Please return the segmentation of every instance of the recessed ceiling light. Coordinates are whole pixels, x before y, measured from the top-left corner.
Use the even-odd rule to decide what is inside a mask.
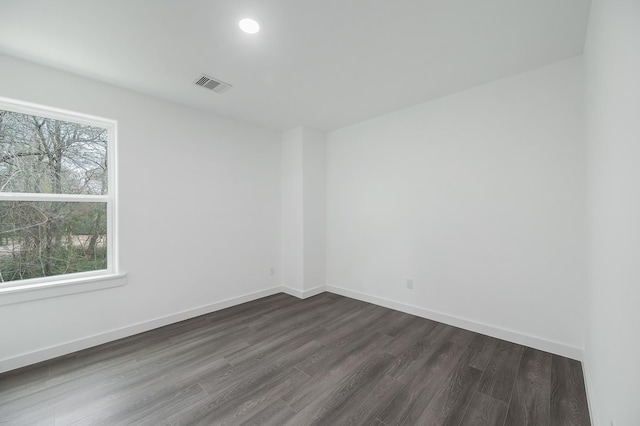
[[[241,30],[249,34],[253,34],[257,33],[260,29],[260,27],[258,23],[254,20],[250,18],[244,18],[239,21],[239,26]]]

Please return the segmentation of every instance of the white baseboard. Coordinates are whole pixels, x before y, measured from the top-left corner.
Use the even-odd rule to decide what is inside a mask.
[[[581,361],[582,355],[582,349],[557,342],[507,329],[486,324],[467,319],[430,310],[416,306],[339,287],[326,285],[326,291],[396,310],[436,321],[486,335],[548,352]]]
[[[110,331],[28,353],[5,359],[0,361],[0,373],[12,370],[78,351],[161,327],[240,304],[282,292],[280,285],[268,289],[250,293],[211,304],[184,311]]]
[[[281,292],[304,299],[326,291],[440,322],[516,343],[524,345],[577,360],[582,360],[582,349],[537,337],[513,331],[426,309],[416,306],[339,287],[326,285],[302,291],[284,286],[278,286],[256,292],[251,293],[159,318],[135,324],[118,329],[5,359],[0,361],[0,373],[15,369],[130,336],[181,321]],[[586,382],[591,408],[593,400],[588,383],[588,368],[584,368]]]
[[[593,383],[591,379],[591,369],[589,368],[590,364],[587,356],[583,350],[582,363],[582,367],[587,399],[591,422],[591,426],[600,426],[598,415],[597,417],[596,401],[594,393],[594,388]]]
[[[321,293],[325,291],[325,286],[321,285],[323,286],[318,286],[311,289],[306,290],[302,291],[289,287],[285,286],[281,286],[281,291],[287,294],[303,299],[314,296]]]

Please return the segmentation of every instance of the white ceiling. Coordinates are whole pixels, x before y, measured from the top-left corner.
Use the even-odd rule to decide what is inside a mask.
[[[115,84],[225,116],[283,131],[301,125],[323,130],[330,130],[580,54],[582,52],[591,0],[200,0],[1,0],[0,5],[0,52]],[[203,72],[235,86],[222,95],[193,85],[194,79]],[[260,22],[262,29],[256,36],[239,32],[237,20],[250,15]]]

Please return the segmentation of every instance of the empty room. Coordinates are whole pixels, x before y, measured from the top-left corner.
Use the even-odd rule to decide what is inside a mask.
[[[135,0],[1,0],[0,5],[0,424],[13,425],[553,425],[640,426],[640,0],[346,0]]]

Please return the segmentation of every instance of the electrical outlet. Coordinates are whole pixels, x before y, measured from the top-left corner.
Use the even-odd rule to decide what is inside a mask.
[[[414,287],[413,279],[407,278],[406,281],[406,288],[409,289],[413,289]]]
[[[272,267],[270,268],[270,272],[269,272],[271,276],[274,276],[275,274],[275,269],[276,268]]]

